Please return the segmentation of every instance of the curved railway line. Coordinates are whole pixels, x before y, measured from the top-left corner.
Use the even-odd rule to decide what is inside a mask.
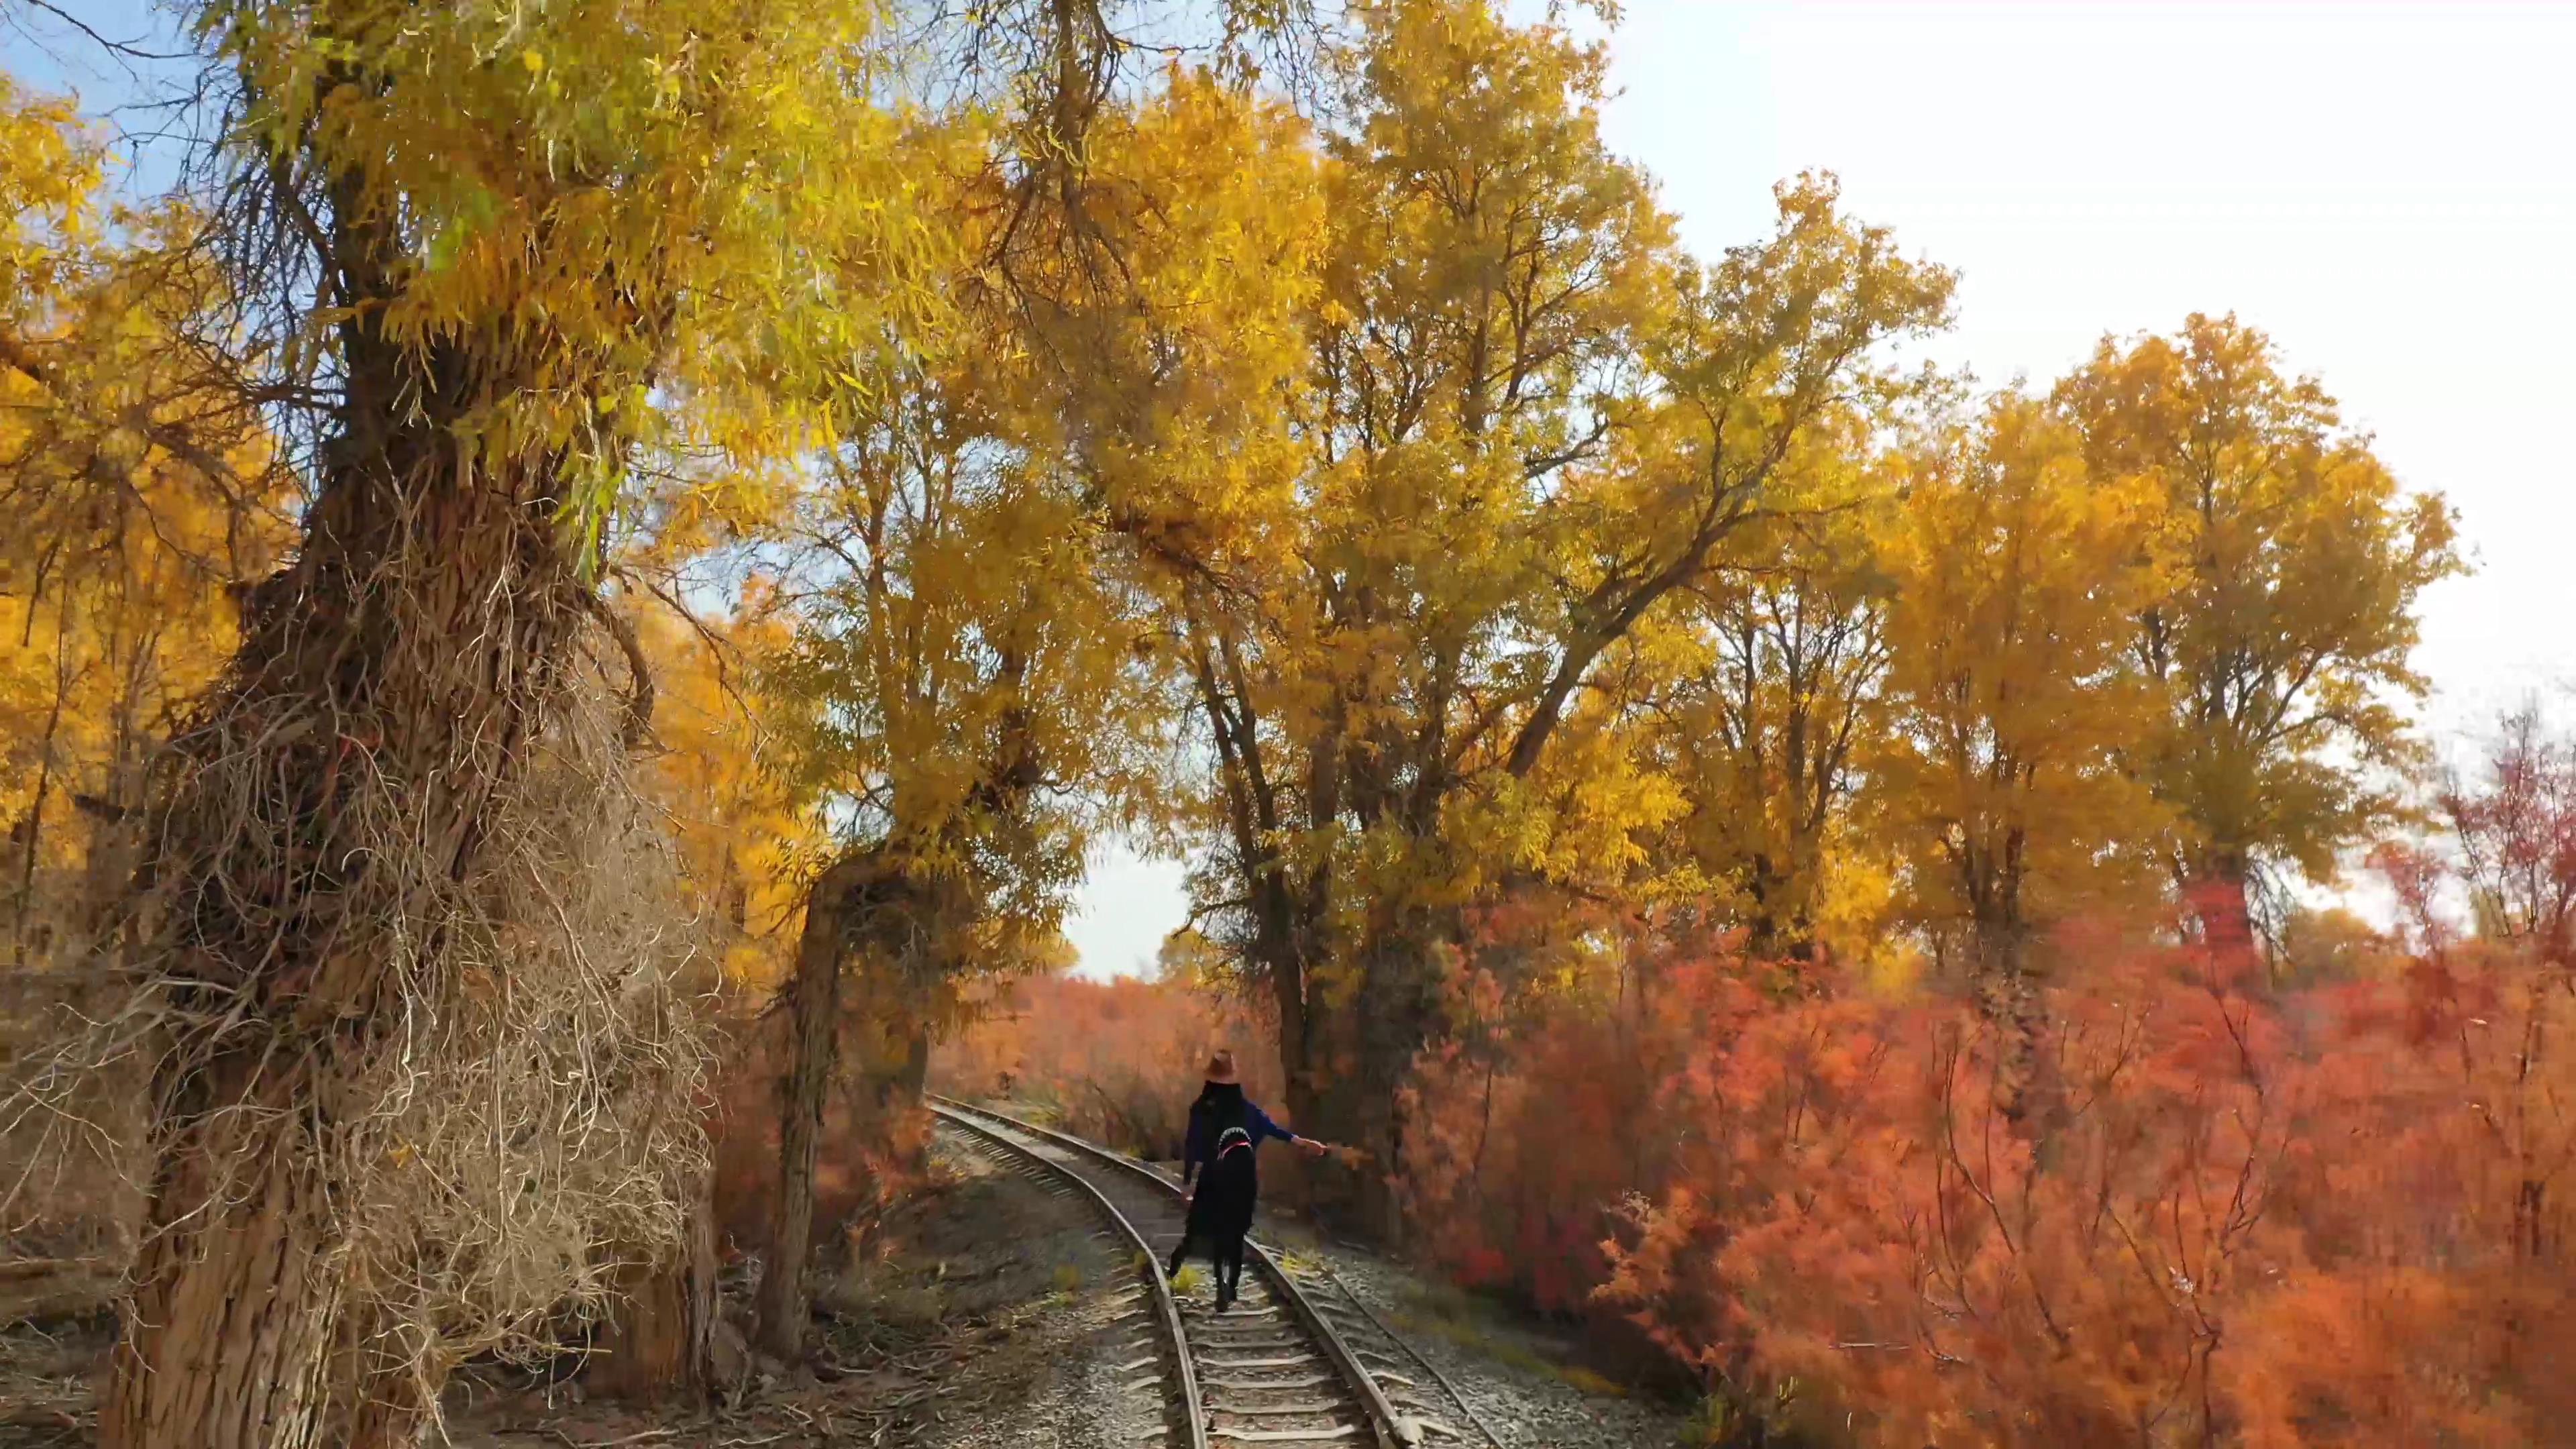
[[[1225,1313],[1175,1296],[1161,1266],[1180,1240],[1187,1198],[1179,1184],[1149,1166],[1088,1142],[990,1109],[933,1096],[929,1107],[942,1123],[1053,1190],[1086,1199],[1138,1258],[1140,1285],[1119,1315],[1137,1331],[1127,1388],[1159,1394],[1162,1427],[1137,1438],[1176,1449],[1353,1449],[1431,1449],[1501,1443],[1449,1383],[1326,1268],[1310,1272],[1254,1242],[1247,1245],[1248,1278],[1236,1307]]]

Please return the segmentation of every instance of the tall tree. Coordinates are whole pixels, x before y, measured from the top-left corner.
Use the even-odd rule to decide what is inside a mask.
[[[206,0],[195,11],[225,104],[216,226],[244,294],[272,304],[244,326],[260,402],[288,422],[310,498],[292,562],[252,592],[238,652],[183,734],[155,798],[132,941],[156,1040],[153,1205],[101,1429],[109,1446],[408,1445],[425,1431],[448,1367],[605,1281],[597,1244],[673,1237],[688,1120],[664,1099],[689,1077],[656,963],[620,890],[652,891],[653,845],[624,798],[621,753],[646,721],[593,722],[618,667],[583,663],[601,627],[595,544],[664,399],[695,399],[725,443],[774,445],[769,381],[830,368],[904,290],[910,225],[865,55],[874,6],[750,1],[715,23],[694,3],[607,3],[416,10],[364,0]],[[818,276],[803,246],[826,232],[884,262],[860,287]],[[474,1126],[485,1103],[526,1119]]]
[[[936,379],[917,374],[892,380],[825,459],[826,482],[802,508],[802,538],[835,566],[805,601],[798,635],[766,671],[798,794],[835,822],[833,852],[809,891],[790,1004],[797,1044],[782,1098],[782,1185],[762,1296],[763,1340],[782,1355],[800,1351],[805,1313],[801,1279],[811,1224],[817,1143],[845,1023],[855,1042],[866,1111],[882,1118],[918,1095],[928,1042],[972,972],[1004,969],[1052,942],[1100,810],[1151,772],[1137,756],[1155,730],[1125,604],[1095,566],[1096,532],[1044,459],[1030,458],[976,416],[976,356]]]
[[[1843,510],[1764,521],[1769,538],[1746,543],[1760,565],[1728,573],[1697,588],[1682,610],[1687,659],[1652,701],[1654,753],[1680,781],[1691,811],[1677,826],[1675,846],[1725,897],[1728,912],[1746,929],[1748,949],[1762,956],[1807,957],[1817,944],[1841,841],[1862,766],[1884,725],[1879,691],[1888,660],[1885,577],[1875,553],[1887,500],[1860,477],[1799,481],[1819,495],[1857,500]],[[1850,472],[1868,465],[1866,440],[1839,436],[1825,440],[1798,467]]]
[[[2316,880],[2332,876],[2336,852],[2389,824],[2400,804],[2390,769],[2418,759],[2402,706],[2426,689],[2409,660],[2419,634],[2414,609],[2424,587],[2459,570],[2453,516],[2438,493],[2406,493],[2315,380],[2284,376],[2265,335],[2234,320],[2193,314],[2175,336],[2102,343],[2091,361],[2060,384],[2051,399],[2082,431],[2087,465],[2097,480],[2143,480],[2165,500],[2150,548],[2171,585],[2136,614],[2128,667],[2163,693],[2166,721],[2138,757],[2137,771],[2184,824],[2170,861],[2178,882],[2197,896],[2212,940],[2248,942],[2253,876],[2266,862],[2294,866]]]
[[[1160,658],[1140,599],[1102,554],[1111,530],[1098,489],[1065,442],[1061,374],[1041,350],[1053,339],[1026,310],[1065,255],[1006,256],[984,228],[1070,225],[1071,211],[1018,215],[1013,175],[992,161],[980,129],[960,125],[944,150],[942,211],[958,220],[950,291],[970,303],[945,326],[907,331],[832,405],[831,444],[816,455],[776,540],[794,560],[780,599],[797,617],[794,636],[762,670],[791,792],[831,826],[828,854],[815,863],[787,1006],[795,1044],[781,1088],[781,1178],[759,1309],[765,1346],[784,1356],[801,1352],[807,1316],[804,1284],[827,1099],[843,1078],[855,1078],[854,1120],[892,1130],[919,1100],[931,1037],[957,1014],[971,977],[1046,960],[1096,828],[1147,809],[1162,773]],[[1245,125],[1248,108],[1202,82],[1176,74],[1162,93],[1085,123],[1084,215],[1116,216],[1126,187],[1172,180],[1159,169]],[[1114,236],[1102,253],[1070,253],[1075,264],[1133,253]]]
[[[1390,1163],[1400,1148],[1397,1087],[1437,1022],[1438,952],[1457,936],[1459,908],[1511,875],[1621,870],[1639,855],[1629,832],[1676,807],[1605,723],[1634,668],[1625,647],[1649,615],[1718,565],[1720,549],[1767,500],[1782,457],[1865,383],[1875,342],[1940,318],[1947,276],[1900,261],[1886,235],[1847,224],[1820,180],[1782,189],[1778,233],[1704,270],[1684,263],[1643,177],[1608,154],[1596,131],[1605,55],[1550,26],[1513,27],[1485,4],[1409,0],[1359,9],[1357,40],[1339,56],[1345,123],[1325,139],[1328,230],[1272,488],[1224,495],[1226,513],[1166,494],[1132,532],[1149,538],[1215,761],[1209,821],[1220,850],[1199,879],[1202,906],[1273,995],[1293,1112]],[[1352,1186],[1388,1211],[1374,1176]]]
[[[1910,909],[1946,953],[1957,952],[1988,1013],[2019,1028],[2025,1053],[2038,1022],[2031,941],[2034,928],[2106,900],[2142,866],[2135,843],[2155,836],[2158,808],[2121,762],[2154,729],[2153,695],[2121,667],[2134,613],[2157,583],[2140,556],[2157,523],[2162,499],[2136,479],[2102,485],[2086,475],[2079,435],[2032,400],[2006,394],[1970,423],[1944,425],[1908,451],[1902,465],[1903,498],[1882,555],[1891,581],[1886,692],[1893,727],[1884,753],[1871,764],[1875,819],[1910,860]]]

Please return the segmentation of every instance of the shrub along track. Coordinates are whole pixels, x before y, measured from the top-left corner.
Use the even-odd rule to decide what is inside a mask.
[[[1150,1167],[1082,1140],[980,1107],[934,1098],[931,1108],[945,1124],[1083,1190],[1138,1252],[1150,1281],[1136,1311],[1163,1324],[1155,1351],[1132,1366],[1160,1361],[1167,1417],[1182,1434],[1163,1443],[1195,1449],[1223,1446],[1405,1446],[1492,1441],[1466,1405],[1386,1327],[1329,1276],[1295,1272],[1257,1242],[1247,1246],[1252,1275],[1236,1308],[1221,1315],[1198,1304],[1182,1306],[1172,1296],[1161,1265],[1180,1240],[1186,1204],[1182,1188]]]

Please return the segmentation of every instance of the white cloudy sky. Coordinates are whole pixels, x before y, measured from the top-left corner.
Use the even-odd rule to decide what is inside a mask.
[[[1691,243],[1711,251],[1764,230],[1771,182],[1809,167],[1838,172],[1851,210],[1961,273],[1960,324],[1937,351],[1991,381],[2055,376],[2106,332],[2169,328],[2190,311],[2232,311],[2271,332],[2293,367],[2319,375],[2408,483],[2446,492],[2480,568],[2427,598],[2421,663],[2437,685],[2429,722],[2454,739],[2528,693],[2576,683],[2576,449],[2566,439],[2576,353],[2576,6],[2439,4],[1726,4],[1703,0],[1631,0],[1612,45],[1619,95],[1604,117],[1611,145],[1655,172]],[[1069,931],[1089,971],[1135,970],[1182,915],[1178,866],[1113,854],[1099,863]],[[74,0],[71,9],[111,19],[140,12],[140,0]],[[10,67],[51,80],[43,60],[7,43]]]

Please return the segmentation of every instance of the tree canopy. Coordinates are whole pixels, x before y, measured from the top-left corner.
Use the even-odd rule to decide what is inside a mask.
[[[645,1268],[706,1277],[703,994],[779,1004],[743,1031],[779,1131],[763,1336],[797,1350],[818,1163],[839,1124],[908,1133],[932,1043],[1068,955],[1059,933],[1095,849],[1120,834],[1190,862],[1191,918],[1163,953],[1174,974],[1243,999],[1188,1019],[1270,1032],[1289,1115],[1348,1147],[1318,1197],[1394,1236],[1428,1206],[1479,1198],[1497,1087],[1636,1047],[1577,1106],[1605,1123],[1568,1180],[1653,1170],[1671,1193],[1614,1228],[1525,1183],[1531,1233],[1627,1302],[1659,1333],[1715,1355],[1676,1283],[1761,1284],[1789,1229],[1694,1206],[1693,1185],[1840,1212],[1929,1161],[1953,1207],[1972,1168],[1868,1083],[1897,1070],[2026,1147],[2024,1187],[2134,1204],[2120,1112],[2272,1144],[2273,1010],[2215,965],[2198,996],[2103,946],[2281,958],[2274,985],[2348,977],[2385,953],[2344,917],[2290,911],[2283,883],[2333,884],[2357,849],[2441,815],[2490,938],[2565,956],[2563,752],[2530,716],[2484,782],[2424,796],[2414,654],[2423,591],[2463,567],[2446,502],[2406,486],[2259,330],[2208,315],[2101,346],[2053,386],[1988,389],[1934,368],[1957,279],[1853,211],[1828,172],[1783,179],[1762,234],[1695,254],[1647,175],[1603,138],[1609,52],[1554,12],[1519,24],[1495,0],[1370,0],[1329,18],[1300,5],[634,0],[416,8],[377,0],[200,0],[190,12],[218,125],[179,195],[109,204],[103,150],[66,105],[0,81],[0,397],[0,795],[10,970],[114,964],[132,999],[73,1055],[148,1083],[148,1211],[102,1437],[135,1447],[420,1443],[456,1362],[534,1347]],[[1739,1115],[1807,1089],[1871,1176],[1839,1207],[1812,1191],[1821,1149]],[[2201,1026],[2123,1056],[2140,992]],[[1617,1123],[1676,1112],[1707,1129],[1648,1145]],[[2136,1173],[2216,1191],[2211,1153]],[[1483,1074],[1474,1146],[1446,1099]],[[1942,1272],[2017,1272],[1982,1244]]]

